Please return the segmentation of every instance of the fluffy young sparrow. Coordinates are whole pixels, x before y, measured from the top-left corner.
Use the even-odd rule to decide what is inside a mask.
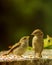
[[[32,40],[32,46],[35,53],[35,57],[39,58],[42,57],[41,52],[42,54],[44,44],[43,39],[43,35],[44,35],[42,31],[39,29],[37,29],[33,31],[31,35],[33,35],[34,36]]]
[[[19,42],[13,45],[12,48],[4,55],[7,55],[11,53],[13,53],[13,54],[21,56],[24,52],[25,53],[26,50],[28,46],[29,40],[29,36],[25,36],[21,38]]]

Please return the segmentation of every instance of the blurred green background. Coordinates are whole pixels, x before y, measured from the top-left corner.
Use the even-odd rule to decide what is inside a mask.
[[[9,45],[13,45],[14,43],[18,42],[18,41],[22,36],[26,35],[30,35],[32,32],[34,30],[38,28],[42,30],[44,32],[44,36],[45,38],[47,34],[51,36],[52,36],[52,0],[0,0],[0,50],[2,50],[7,49]]]

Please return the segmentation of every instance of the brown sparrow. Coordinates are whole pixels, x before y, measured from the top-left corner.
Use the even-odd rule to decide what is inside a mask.
[[[32,40],[32,46],[35,53],[35,57],[39,58],[42,57],[41,53],[42,53],[44,45],[43,39],[43,35],[44,35],[42,31],[39,29],[37,29],[33,31],[31,35],[33,35],[34,36]]]
[[[23,37],[22,37],[18,43],[14,44],[10,50],[5,54],[3,55],[9,55],[7,54],[13,53],[13,54],[21,56],[23,54],[24,54],[28,46],[29,40],[29,36],[25,36]]]

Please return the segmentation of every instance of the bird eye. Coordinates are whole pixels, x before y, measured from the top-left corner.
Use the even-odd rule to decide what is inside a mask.
[[[50,39],[47,41],[50,42]]]
[[[25,37],[24,40],[26,39]]]
[[[37,34],[37,32],[33,33],[36,34]]]
[[[41,34],[42,36],[42,33]]]

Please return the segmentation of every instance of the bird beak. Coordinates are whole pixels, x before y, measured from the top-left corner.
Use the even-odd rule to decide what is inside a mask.
[[[33,35],[32,33],[31,35]]]
[[[28,39],[30,36],[27,36]]]
[[[31,35],[30,33],[30,36],[34,36],[33,32]]]

